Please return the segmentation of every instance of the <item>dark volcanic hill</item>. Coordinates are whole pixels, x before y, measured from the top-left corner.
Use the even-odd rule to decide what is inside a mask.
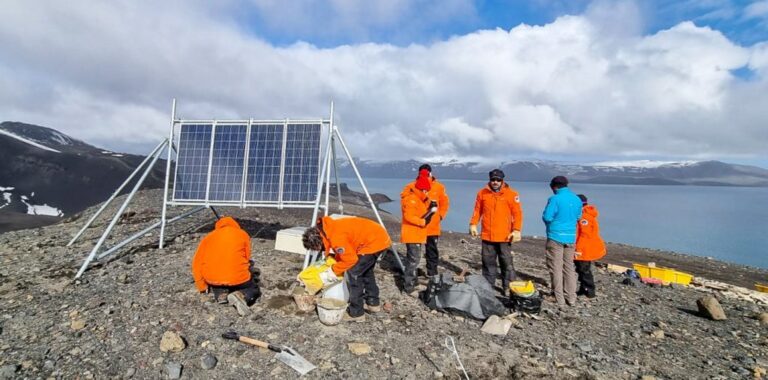
[[[0,208],[0,232],[15,229],[47,224],[57,221],[57,217],[66,216],[103,201],[118,187],[143,160],[144,156],[114,153],[88,144],[49,128],[16,122],[2,122],[0,126]],[[163,165],[158,164],[145,182],[144,188],[154,188],[162,186],[164,180]]]

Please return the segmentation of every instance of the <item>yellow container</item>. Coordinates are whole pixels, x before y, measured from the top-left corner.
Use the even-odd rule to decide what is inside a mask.
[[[756,290],[760,292],[768,293],[768,285],[756,283],[755,286]]]
[[[666,283],[676,283],[686,285],[690,284],[693,277],[691,274],[686,273],[674,270],[675,269],[660,267],[655,267],[634,263],[633,268],[638,271],[642,278],[654,278]]]
[[[531,294],[536,291],[532,281],[512,281],[509,285],[510,290],[514,293],[520,295],[526,295]]]

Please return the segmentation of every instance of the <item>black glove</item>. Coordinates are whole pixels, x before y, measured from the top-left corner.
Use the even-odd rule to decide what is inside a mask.
[[[429,224],[431,222],[432,216],[435,214],[433,213],[428,213],[426,217],[424,218],[425,220],[425,226]]]

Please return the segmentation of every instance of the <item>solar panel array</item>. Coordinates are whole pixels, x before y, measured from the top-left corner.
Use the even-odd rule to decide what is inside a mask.
[[[235,123],[182,123],[180,127],[173,200],[189,203],[256,203],[306,203],[315,201],[319,172],[320,146],[322,123],[255,123],[239,122]]]

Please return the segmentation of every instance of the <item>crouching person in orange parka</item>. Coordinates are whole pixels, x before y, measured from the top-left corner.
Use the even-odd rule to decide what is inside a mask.
[[[391,241],[387,232],[381,225],[369,219],[358,217],[345,217],[336,219],[326,216],[321,218],[317,226],[307,229],[302,236],[302,242],[305,249],[321,252],[326,256],[333,255],[336,263],[326,271],[319,275],[325,287],[343,280],[343,275],[347,273],[349,292],[349,306],[342,320],[360,322],[365,321],[365,311],[375,313],[381,310],[379,295],[379,291],[374,274],[374,269],[378,256],[391,247]]]
[[[595,206],[588,204],[586,195],[580,194],[578,196],[582,201],[582,217],[578,220],[577,236],[574,261],[575,266],[578,277],[579,286],[577,291],[577,295],[585,296],[590,299],[596,297],[596,290],[591,267],[592,262],[601,259],[606,253],[606,247],[599,233],[599,226],[597,218],[599,214]]]
[[[192,262],[192,272],[197,290],[203,292],[212,292],[215,300],[220,303],[228,302],[237,308],[238,313],[242,316],[250,313],[250,307],[261,294],[258,283],[259,279],[257,270],[252,270],[250,259],[250,237],[232,217],[223,217],[216,222],[215,229],[203,238],[198,247]],[[223,297],[227,292],[226,302]]]

